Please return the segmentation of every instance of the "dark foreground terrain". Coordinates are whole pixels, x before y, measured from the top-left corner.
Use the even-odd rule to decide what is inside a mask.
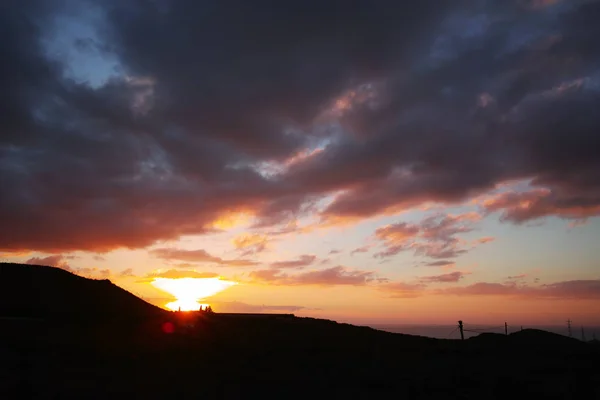
[[[51,267],[0,264],[0,398],[65,399],[138,398],[142,399],[219,398],[405,398],[504,399],[508,398],[555,399],[600,399],[600,352],[597,345],[541,331],[527,330],[509,335],[484,335],[464,341],[441,340],[389,333],[322,320],[290,317],[249,318],[193,313],[169,313],[148,304],[107,281],[91,281]]]

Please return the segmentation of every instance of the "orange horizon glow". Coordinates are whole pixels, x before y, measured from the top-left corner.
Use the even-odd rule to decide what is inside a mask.
[[[168,278],[156,278],[150,283],[155,287],[174,296],[177,300],[166,304],[167,308],[174,311],[180,310],[183,311],[192,311],[197,310],[202,306],[208,305],[199,303],[200,300],[216,294],[238,283],[236,282],[224,280],[217,277],[215,278],[180,278],[176,279]]]

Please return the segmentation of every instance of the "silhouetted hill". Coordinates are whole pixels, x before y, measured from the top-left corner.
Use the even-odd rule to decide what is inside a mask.
[[[0,317],[39,318],[53,318],[65,320],[86,320],[140,318],[145,318],[163,313],[161,309],[144,301],[107,280],[98,280],[88,279],[59,268],[45,266],[7,263],[0,263]]]
[[[61,317],[85,315],[90,307],[105,307],[110,312],[129,316],[118,320],[100,319],[97,324],[60,324],[52,317],[39,322],[0,319],[0,398],[72,398],[99,399],[128,397],[154,399],[179,398],[322,398],[503,399],[526,395],[530,398],[559,399],[600,398],[600,349],[593,345],[541,331],[528,330],[507,336],[487,334],[464,341],[435,339],[391,333],[318,319],[293,317],[241,318],[216,314],[154,312],[154,308],[107,282],[87,280],[56,269],[28,266],[14,273],[19,266],[9,266],[13,280],[10,299],[19,294],[18,287],[32,290],[39,286],[46,292],[26,304],[35,304],[55,292],[44,288],[53,281],[65,292],[58,298],[67,311]],[[10,285],[3,283],[2,288],[7,290]],[[78,305],[69,296],[76,296]],[[54,306],[47,313],[54,315]]]

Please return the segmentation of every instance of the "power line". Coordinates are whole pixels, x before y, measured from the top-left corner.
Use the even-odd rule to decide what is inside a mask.
[[[448,334],[447,338],[448,338],[458,330],[458,326],[456,327],[454,327],[456,328],[449,333],[451,334]]]

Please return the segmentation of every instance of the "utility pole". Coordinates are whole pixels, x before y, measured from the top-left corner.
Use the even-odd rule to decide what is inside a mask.
[[[506,321],[505,324],[505,335],[508,335],[508,326]]]
[[[571,337],[572,337],[571,322],[572,322],[569,318],[567,321],[568,332],[568,336]]]
[[[586,341],[585,337],[584,328],[582,325],[581,330],[581,340],[585,342]]]
[[[459,321],[458,322],[458,327],[460,331],[461,339],[462,340],[464,340],[463,322],[462,320],[461,320]]]

